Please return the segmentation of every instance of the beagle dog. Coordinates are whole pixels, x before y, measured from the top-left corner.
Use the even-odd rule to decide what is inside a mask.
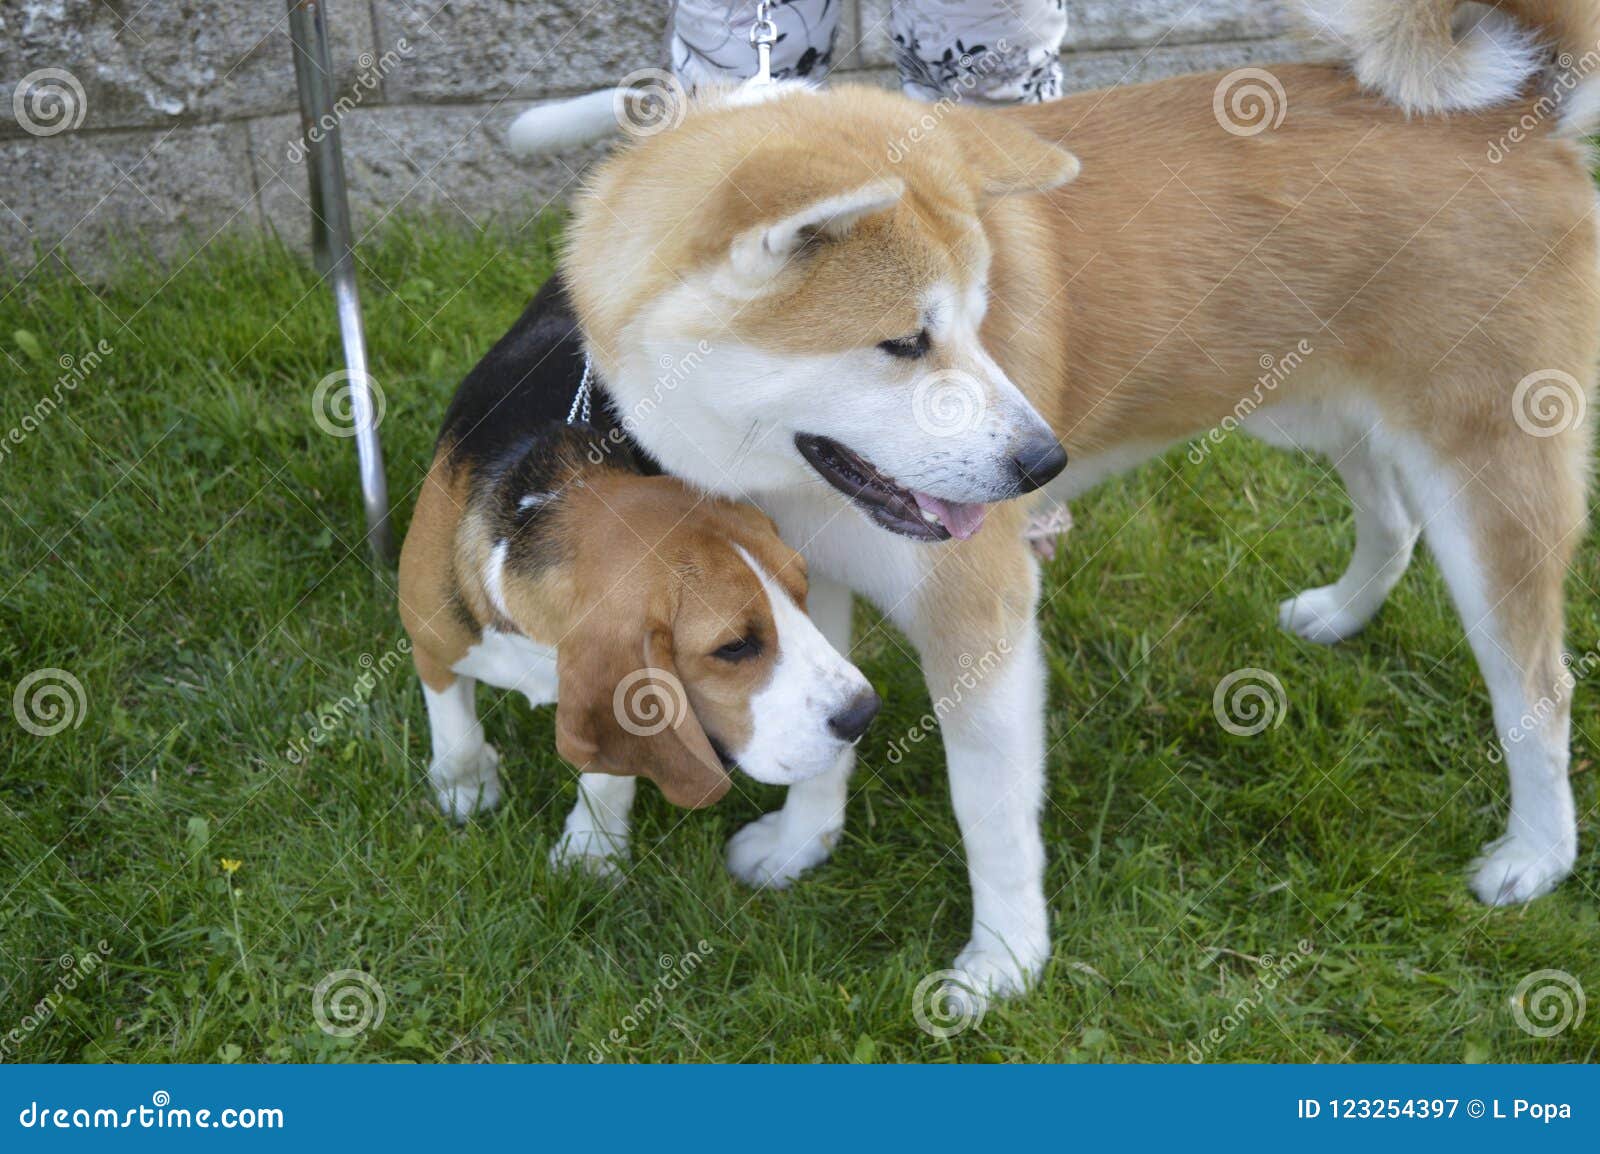
[[[429,776],[443,811],[459,821],[498,803],[498,753],[486,742],[474,701],[477,682],[519,691],[534,705],[556,702],[557,750],[581,771],[578,800],[552,857],[607,873],[624,857],[636,775],[650,777],[673,804],[692,808],[712,804],[730,788],[730,765],[765,783],[794,784],[832,768],[872,721],[880,701],[860,672],[829,645],[805,613],[806,565],[754,506],[701,494],[658,471],[621,432],[608,398],[590,380],[572,311],[554,279],[462,383],[451,405],[402,550],[399,603],[427,704],[432,743]]]

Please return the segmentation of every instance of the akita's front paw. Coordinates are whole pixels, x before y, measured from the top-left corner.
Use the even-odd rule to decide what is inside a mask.
[[[1333,585],[1306,591],[1280,603],[1278,617],[1280,627],[1309,641],[1322,644],[1333,644],[1354,636],[1367,624],[1368,616],[1352,610]]]
[[[430,767],[429,776],[434,786],[438,803],[444,813],[458,823],[464,822],[476,813],[488,811],[497,805],[502,794],[497,771],[499,756],[494,747],[484,744],[475,751],[438,760]]]
[[[1560,839],[1554,842],[1541,842],[1528,837],[1508,835],[1486,847],[1483,854],[1474,864],[1475,873],[1471,887],[1482,902],[1492,905],[1511,905],[1530,901],[1551,891],[1572,871],[1576,858],[1576,839]]]
[[[820,829],[793,829],[781,810],[767,814],[745,826],[729,840],[727,847],[727,868],[739,880],[759,888],[785,888],[805,871],[825,861],[837,842],[842,827],[836,826]]]
[[[966,977],[965,985],[979,998],[1005,998],[1026,992],[1041,974],[1049,956],[1048,943],[1023,948],[1020,952],[1002,943],[975,939],[963,949],[954,961],[954,968]]]
[[[927,1032],[936,1036],[953,1036],[979,1023],[993,1000],[1022,994],[1030,988],[1042,970],[1047,955],[1025,962],[1011,952],[992,945],[971,942],[956,958],[952,969],[931,974],[916,987],[914,1011],[918,1024]]]

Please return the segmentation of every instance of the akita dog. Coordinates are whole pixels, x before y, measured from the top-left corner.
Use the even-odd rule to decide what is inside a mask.
[[[1591,2],[1509,0],[1471,29],[1454,25],[1455,0],[1344,0],[1312,8],[1353,53],[1355,68],[1289,64],[1257,78],[1266,120],[1241,124],[1231,76],[1196,75],[996,112],[923,105],[874,89],[779,86],[700,98],[671,130],[642,137],[601,164],[576,204],[564,266],[593,355],[627,432],[669,471],[711,491],[753,499],[811,563],[811,613],[836,647],[848,652],[852,590],[874,600],[917,646],[934,700],[960,698],[941,718],[950,782],[974,894],[971,940],[955,961],[975,991],[1014,992],[1039,973],[1051,950],[1041,837],[1046,687],[1035,615],[1039,577],[1022,532],[1030,489],[1062,499],[1230,419],[1271,443],[1328,454],[1355,504],[1358,542],[1346,574],[1279,606],[1283,626],[1316,642],[1338,642],[1364,627],[1404,572],[1419,536],[1433,549],[1487,683],[1510,781],[1510,826],[1478,863],[1472,887],[1486,903],[1522,902],[1549,891],[1575,864],[1576,822],[1568,775],[1571,676],[1563,664],[1563,578],[1584,523],[1589,451],[1584,414],[1600,356],[1600,244],[1584,134],[1600,122],[1600,15]],[[751,884],[782,886],[826,858],[842,827],[853,752],[828,772],[792,787],[783,807],[735,835],[730,869]],[[1259,389],[1260,358],[1308,348],[1294,372]],[[1003,653],[977,687],[952,695],[976,654]],[[594,101],[529,114],[572,135],[561,118],[594,113]],[[659,370],[699,350],[694,372],[664,384]]]

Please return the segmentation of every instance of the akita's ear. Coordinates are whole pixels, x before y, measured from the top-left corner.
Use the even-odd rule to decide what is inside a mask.
[[[896,178],[887,178],[866,184],[847,192],[825,196],[777,221],[750,228],[735,237],[730,250],[730,259],[734,272],[742,278],[763,281],[775,276],[792,257],[807,245],[818,240],[836,239],[845,235],[862,219],[893,207],[904,194],[904,183]]]
[[[1065,185],[1077,177],[1082,165],[1073,153],[1042,138],[1000,112],[954,110],[950,119],[960,138],[962,151],[982,193],[993,196],[1022,192],[1042,192]]]

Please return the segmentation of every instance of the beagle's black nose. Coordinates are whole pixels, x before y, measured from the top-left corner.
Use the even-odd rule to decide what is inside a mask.
[[[1016,485],[1018,494],[1032,492],[1042,487],[1062,472],[1068,462],[1066,450],[1051,436],[1040,436],[1023,445],[1011,458],[1017,474]]]
[[[881,704],[879,696],[870,688],[866,688],[849,701],[843,709],[829,719],[828,726],[833,734],[844,741],[854,742],[864,734],[879,711]]]

